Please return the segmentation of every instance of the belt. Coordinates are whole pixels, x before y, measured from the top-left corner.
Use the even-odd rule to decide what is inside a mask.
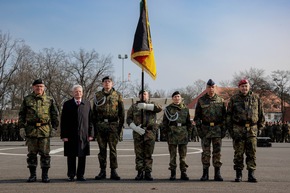
[[[240,121],[242,122],[235,122],[236,125],[243,126],[247,128],[253,126],[258,125],[255,123],[253,123],[245,121]]]
[[[41,126],[48,125],[48,123],[34,122],[30,122],[26,124],[29,124],[27,125],[39,127]]]
[[[141,127],[145,130],[153,130],[153,127],[151,126],[147,127]]]
[[[170,121],[169,126],[186,126],[186,124],[184,123],[171,122]]]
[[[203,125],[214,127],[213,126],[221,125],[223,123],[219,122],[202,122]]]
[[[118,122],[118,118],[113,118],[115,119],[109,118],[105,119],[104,119],[99,122],[103,122],[110,123],[114,122]]]

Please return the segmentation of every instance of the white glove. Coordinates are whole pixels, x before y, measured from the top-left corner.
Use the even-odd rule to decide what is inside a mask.
[[[26,134],[25,129],[26,128],[20,128],[19,133],[19,134],[21,137],[21,138],[25,139]]]
[[[143,109],[153,111],[154,109],[154,104],[139,103],[138,103],[137,107],[140,109]]]
[[[143,134],[144,136],[145,130],[141,128],[141,124],[138,126],[137,126],[132,122],[129,126],[129,127],[140,135],[142,136]]]

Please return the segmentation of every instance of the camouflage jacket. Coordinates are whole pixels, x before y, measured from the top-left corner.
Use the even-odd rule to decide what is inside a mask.
[[[163,122],[162,121],[163,127],[167,133],[167,140],[169,144],[187,144],[189,139],[192,132],[192,124],[190,118],[189,109],[182,103],[178,105],[172,103],[166,107],[164,111]]]
[[[205,94],[198,100],[195,112],[195,116],[194,120],[196,124],[199,136],[202,138],[204,137],[209,138],[220,137],[224,137],[227,129],[225,124],[226,118],[226,107],[224,101],[225,100],[216,94],[212,97],[211,96],[210,98],[208,94]]]
[[[122,95],[117,91],[113,88],[112,88],[109,93],[105,93],[104,90],[96,92],[94,100],[93,109],[93,120],[95,128],[95,132],[97,135],[97,131],[106,128],[102,125],[107,124],[104,122],[110,122],[108,123],[116,124],[116,126],[119,131],[119,133],[122,128],[124,123],[125,113]]]
[[[158,126],[156,122],[156,113],[158,113],[162,111],[162,106],[158,105],[160,104],[156,104],[153,102],[147,102],[147,104],[154,104],[154,108],[153,111],[147,110],[143,110],[143,123],[141,119],[141,114],[142,110],[137,107],[138,103],[140,103],[140,101],[139,101],[136,103],[131,105],[131,106],[127,112],[127,118],[126,120],[128,125],[130,125],[133,121],[136,126],[138,126],[141,124],[142,129],[143,128],[146,127],[146,129],[156,131],[158,128]]]
[[[263,129],[265,123],[265,119],[264,114],[263,105],[258,95],[254,94],[250,91],[245,97],[241,92],[232,96],[228,104],[227,113],[227,123],[229,132],[233,138],[247,137],[256,136],[258,129]]]
[[[27,138],[28,137],[50,137],[51,135],[52,128],[57,128],[59,124],[58,117],[58,111],[52,98],[44,93],[43,95],[37,95],[32,93],[25,97],[22,103],[19,113],[19,123],[18,121],[19,128],[25,128]]]

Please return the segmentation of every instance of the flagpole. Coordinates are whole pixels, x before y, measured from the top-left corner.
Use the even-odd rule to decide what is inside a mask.
[[[144,102],[144,98],[143,94],[144,90],[144,71],[142,68],[141,79],[141,93],[142,91],[141,96],[141,102]],[[141,123],[143,126],[143,122],[144,112],[145,111],[141,110]]]

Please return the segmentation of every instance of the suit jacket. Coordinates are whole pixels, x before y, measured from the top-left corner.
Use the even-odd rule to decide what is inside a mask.
[[[64,156],[76,156],[80,157],[83,156],[90,155],[90,151],[89,138],[94,136],[94,131],[93,127],[91,107],[90,102],[86,100],[82,100],[81,104],[78,106],[73,98],[64,103],[61,116],[61,138],[68,138],[68,142],[64,142]]]

